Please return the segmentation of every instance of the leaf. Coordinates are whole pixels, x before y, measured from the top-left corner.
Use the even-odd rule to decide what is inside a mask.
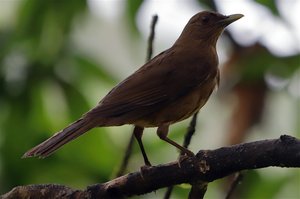
[[[214,0],[198,0],[198,3],[202,6],[206,8],[204,9],[215,10],[216,10],[216,6]]]
[[[280,14],[276,4],[276,1],[272,0],[255,0],[255,2],[260,4],[268,8],[274,15],[279,16]]]
[[[69,110],[71,114],[72,120],[75,120],[79,118],[83,113],[87,112],[90,108],[87,100],[83,94],[77,90],[77,88],[72,85],[62,81],[60,81],[60,85],[63,89],[64,90],[67,103]]]
[[[136,17],[139,9],[143,2],[143,0],[127,0],[126,3],[126,13],[131,29],[134,33],[138,34],[138,30],[136,24]]]
[[[116,79],[108,72],[103,69],[103,67],[94,60],[91,59],[93,58],[83,56],[81,55],[75,55],[73,58],[78,65],[80,69],[79,71],[81,70],[85,72],[83,73],[93,76],[98,76],[99,79],[100,77],[102,81],[104,81],[109,84],[114,85],[116,81]]]
[[[291,176],[273,176],[271,177],[262,175],[260,172],[254,171],[249,171],[245,174],[244,180],[243,180],[241,186],[240,184],[241,194],[241,198],[249,199],[258,198],[274,198],[277,196],[288,181],[291,180]],[[274,171],[275,171],[279,168],[275,168]]]
[[[83,13],[87,7],[86,1],[80,0],[75,0],[70,3],[65,1],[45,0],[44,1],[32,0],[25,0],[20,5],[17,20],[15,33],[18,40],[14,42],[18,44],[22,42],[26,44],[28,55],[33,54],[33,59],[41,62],[48,63],[53,59],[56,59],[59,55],[68,39],[66,39],[71,30],[72,25],[77,16]]]

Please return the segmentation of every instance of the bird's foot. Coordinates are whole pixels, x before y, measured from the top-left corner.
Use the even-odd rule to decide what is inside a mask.
[[[151,164],[146,164],[148,165],[144,165],[140,167],[140,173],[143,180],[144,180],[144,176],[146,175],[148,171],[151,167]]]
[[[181,163],[182,163],[188,159],[195,156],[194,153],[191,152],[191,154],[188,154],[180,155],[178,159],[178,165],[180,169],[181,167]]]
[[[188,157],[194,157],[195,155],[193,152],[185,148],[186,149],[181,152],[185,153]],[[182,156],[182,155],[181,154],[181,156]]]

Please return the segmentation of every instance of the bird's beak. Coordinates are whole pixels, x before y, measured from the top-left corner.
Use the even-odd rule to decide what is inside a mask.
[[[232,14],[234,15],[225,16],[227,17],[219,21],[219,24],[226,26],[239,19],[243,17],[245,15],[239,14]]]

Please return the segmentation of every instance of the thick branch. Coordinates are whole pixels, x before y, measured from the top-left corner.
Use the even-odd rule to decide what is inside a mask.
[[[144,194],[161,188],[183,183],[187,183],[194,184],[201,181],[210,182],[236,172],[243,170],[263,168],[271,166],[284,167],[300,167],[300,140],[290,136],[284,135],[278,139],[266,140],[242,144],[227,147],[223,147],[215,150],[200,150],[195,157],[187,158],[180,163],[176,162],[150,167],[139,172],[131,173],[102,184],[97,184],[90,186],[84,191],[74,191],[73,195],[70,193],[63,198],[76,198],[75,193],[86,198],[103,198],[120,197]],[[25,191],[26,187],[14,188],[15,192],[19,189]],[[3,196],[3,199],[10,198],[9,194]],[[49,198],[49,196],[44,194],[42,198]],[[37,192],[32,190],[34,187],[30,185],[30,191]],[[36,189],[40,189],[40,185],[36,185]],[[48,193],[47,191],[39,193]]]

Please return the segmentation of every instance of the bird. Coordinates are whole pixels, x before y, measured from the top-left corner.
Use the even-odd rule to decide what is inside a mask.
[[[92,109],[82,115],[82,117],[43,142],[29,150],[23,156],[23,158],[34,157],[45,158],[67,143],[96,127],[120,126],[125,124],[134,125],[133,132],[142,153],[145,165],[152,166],[146,154],[142,141],[142,137],[144,128],[151,127],[157,127],[156,133],[160,139],[176,147],[184,154],[188,156],[194,156],[193,152],[168,138],[169,126],[188,118],[200,110],[205,104],[220,81],[220,73],[218,67],[218,57],[216,47],[216,43],[226,26],[239,19],[244,16],[242,14],[224,15],[211,11],[203,11],[194,15],[188,22],[180,35],[173,45],[168,49],[162,52],[143,65],[138,70],[118,84]]]

